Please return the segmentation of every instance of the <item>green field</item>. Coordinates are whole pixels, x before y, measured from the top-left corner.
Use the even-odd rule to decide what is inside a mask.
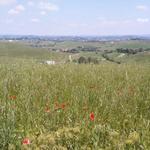
[[[90,64],[81,64],[67,63],[69,54],[78,57],[83,56],[88,57],[90,56],[99,58],[99,60],[103,59],[102,54],[106,47],[110,47],[106,44],[105,48],[97,53],[93,52],[81,52],[76,55],[68,53],[58,52],[53,52],[47,49],[33,48],[24,43],[13,43],[1,42],[0,45],[0,128],[0,149],[17,150],[21,149],[32,150],[99,150],[150,150],[150,66],[150,57],[149,52],[139,53],[135,55],[131,55],[118,58],[118,55],[115,51],[108,56],[117,60],[121,59],[123,63],[119,65],[115,63],[107,61],[100,61],[98,65]],[[38,63],[42,60],[52,60],[60,62],[67,61],[63,64],[49,65]],[[139,47],[144,46],[137,43],[132,43],[126,42],[124,47],[137,45]],[[73,42],[65,45],[81,46],[83,43],[78,44]],[[114,50],[124,42],[115,44]],[[85,43],[93,47],[95,43]],[[29,140],[28,144],[23,143],[25,139]],[[55,44],[60,48],[62,43]],[[148,43],[146,43],[148,49],[149,48]]]
[[[142,41],[134,40],[132,41],[118,41],[111,43],[113,42],[81,42],[73,41],[55,42],[47,41],[42,42],[42,41],[37,44],[37,42],[11,42],[13,43],[7,42],[0,42],[0,63],[7,62],[8,64],[8,60],[14,61],[12,60],[17,59],[24,59],[37,61],[54,60],[61,63],[62,62],[68,62],[69,56],[70,55],[72,55],[72,58],[76,60],[80,57],[82,56],[86,58],[91,57],[95,58],[100,61],[104,61],[102,60],[104,59],[102,55],[105,50],[109,51],[113,51],[107,55],[112,59],[116,61],[120,61],[122,63],[134,62],[137,63],[139,62],[144,63],[149,63],[150,61],[150,53],[148,52],[142,52],[135,55],[129,55],[131,56],[126,55],[123,57],[119,57],[120,53],[117,53],[116,50],[118,48],[141,48],[145,49],[150,48],[150,44],[149,41]],[[97,52],[78,51],[80,52],[76,54],[75,54],[67,52],[68,53],[62,52],[59,50],[66,49],[78,49],[78,47],[87,47],[96,48]],[[43,48],[38,46],[43,45],[49,46],[45,48]],[[30,45],[37,45],[37,47],[33,47]],[[55,49],[55,51],[52,50]]]

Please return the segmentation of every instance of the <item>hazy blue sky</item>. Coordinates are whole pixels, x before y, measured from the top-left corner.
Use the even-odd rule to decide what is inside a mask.
[[[150,0],[0,0],[0,34],[25,34],[48,35],[109,35],[132,34],[150,34]]]

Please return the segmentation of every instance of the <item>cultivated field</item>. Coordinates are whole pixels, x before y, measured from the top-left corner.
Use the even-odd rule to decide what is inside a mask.
[[[106,51],[110,52],[106,55],[115,61],[118,61],[122,63],[150,63],[150,42],[148,41],[136,40],[129,40],[131,41],[126,41],[106,42],[85,42],[71,41],[57,42],[47,41],[33,42],[35,41],[29,42],[23,42],[13,41],[15,42],[1,41],[0,44],[0,63],[8,63],[10,59],[12,62],[16,59],[24,59],[37,61],[54,60],[61,63],[64,62],[68,62],[69,56],[70,54],[72,57],[72,59],[76,60],[80,57],[82,56],[86,58],[91,57],[95,58],[100,61],[104,61],[103,54]],[[128,55],[126,54],[122,57],[119,56],[122,55],[115,50],[119,48],[123,48],[136,49],[142,48],[145,49],[149,49],[149,51],[145,51],[132,55]],[[82,47],[92,49],[96,49],[96,51],[81,51],[79,47]],[[79,51],[76,53],[67,52],[63,52],[63,50],[72,50],[70,49],[75,49]]]
[[[37,150],[108,150],[150,150],[150,79],[149,54],[141,53],[127,57],[123,64],[118,64],[107,61],[103,61],[96,65],[92,64],[80,64],[68,63],[53,65],[49,65],[38,63],[41,60],[53,59],[59,61],[67,61],[69,53],[51,52],[45,49],[33,48],[26,46],[19,45],[15,43],[0,43],[0,130],[0,149],[4,149],[14,150],[18,149]],[[89,52],[81,52],[79,55],[89,56]],[[93,52],[93,56],[98,57],[102,57],[99,51],[98,56]],[[114,54],[110,57],[118,56]],[[14,44],[14,49],[11,45]],[[142,58],[142,61],[137,61]],[[146,64],[145,57],[147,58]]]

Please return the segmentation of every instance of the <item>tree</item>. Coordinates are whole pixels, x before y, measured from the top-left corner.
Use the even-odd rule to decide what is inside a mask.
[[[86,58],[82,56],[78,59],[78,63],[80,64],[83,63],[87,63]]]

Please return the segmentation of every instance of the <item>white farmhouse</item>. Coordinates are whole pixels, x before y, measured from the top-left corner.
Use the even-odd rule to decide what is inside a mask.
[[[56,63],[57,62],[50,60],[52,61],[48,60],[44,62],[49,65],[55,65]]]
[[[8,40],[8,42],[12,43],[14,41],[12,40]]]

